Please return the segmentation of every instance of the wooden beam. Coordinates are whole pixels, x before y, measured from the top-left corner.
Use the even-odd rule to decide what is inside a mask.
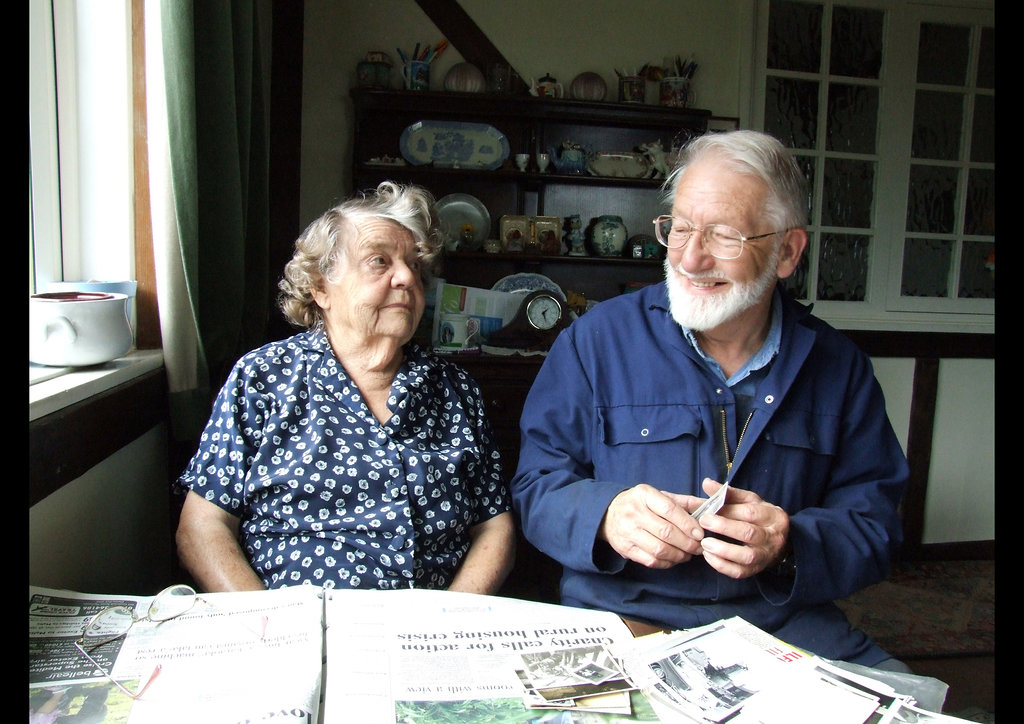
[[[995,359],[995,335],[980,333],[943,333],[859,330],[843,330],[843,333],[871,357],[935,358]]]
[[[135,332],[137,349],[159,349],[162,345],[162,341],[159,321],[150,200],[146,88],[144,0],[131,0],[132,39],[133,109],[134,223],[135,276],[137,287],[135,300],[136,314],[136,327]]]
[[[903,556],[914,560],[921,552],[925,519],[925,507],[930,469],[938,385],[939,360],[935,358],[918,358],[915,363],[910,419],[907,447],[907,458],[910,470],[910,476],[902,504],[904,533]]]
[[[497,62],[512,66],[503,55],[459,4],[456,0],[416,0],[417,3],[453,46],[457,48],[465,60],[474,65],[486,74],[489,68]],[[514,72],[509,90],[514,94],[526,92],[527,87],[519,72]]]

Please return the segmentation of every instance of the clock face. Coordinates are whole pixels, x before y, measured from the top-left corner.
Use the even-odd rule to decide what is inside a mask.
[[[546,330],[553,329],[562,317],[562,309],[558,300],[553,296],[546,294],[540,294],[531,300],[526,308],[527,319],[531,325],[537,329]]]

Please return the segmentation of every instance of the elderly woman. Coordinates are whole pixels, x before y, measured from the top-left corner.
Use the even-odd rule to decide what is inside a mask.
[[[421,188],[384,182],[371,194],[340,203],[311,224],[299,238],[280,284],[280,307],[291,323],[306,330],[248,353],[237,362],[217,398],[196,454],[175,485],[186,494],[176,537],[180,561],[199,586],[208,591],[252,590],[293,585],[389,589],[420,587],[495,594],[510,571],[514,557],[514,531],[508,491],[478,386],[462,369],[411,342],[425,309],[425,286],[440,256],[441,240],[431,195]]]

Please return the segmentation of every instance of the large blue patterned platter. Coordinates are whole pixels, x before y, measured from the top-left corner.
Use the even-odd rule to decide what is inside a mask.
[[[404,130],[400,139],[400,153],[412,165],[423,165],[433,163],[436,167],[473,168],[492,170],[500,168],[509,157],[509,145],[506,136],[492,126],[485,124],[428,120],[414,123]]]
[[[499,279],[492,287],[492,291],[498,291],[517,294],[526,294],[541,289],[549,291],[559,296],[562,300],[566,300],[566,295],[558,284],[551,279],[543,275],[534,273],[517,273]]]

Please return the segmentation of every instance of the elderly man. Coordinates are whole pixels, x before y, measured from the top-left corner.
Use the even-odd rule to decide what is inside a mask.
[[[663,283],[597,305],[557,338],[527,399],[521,422],[522,446],[511,494],[528,540],[563,565],[562,603],[617,612],[638,632],[658,628],[682,629],[737,615],[792,644],[831,659],[899,670],[907,668],[850,625],[833,601],[885,578],[902,537],[898,506],[908,475],[907,463],[887,417],[884,400],[867,355],[785,293],[777,281],[793,274],[807,245],[805,179],[791,154],[774,138],[751,130],[703,136],[686,146],[665,184],[670,213],[655,220],[655,235],[668,250]],[[695,518],[698,507],[727,483],[724,506]]]

